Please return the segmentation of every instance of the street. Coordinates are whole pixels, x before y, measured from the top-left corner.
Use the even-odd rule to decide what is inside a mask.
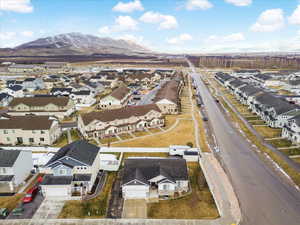
[[[238,197],[242,213],[242,220],[241,224],[246,225],[252,225],[256,224],[263,225],[300,225],[300,193],[295,187],[288,184],[283,181],[278,174],[262,161],[252,148],[250,144],[240,134],[225,117],[223,112],[221,112],[214,99],[209,92],[207,88],[191,64],[190,65],[193,73],[191,74],[195,81],[196,85],[202,96],[207,113],[218,145],[220,150],[220,157],[225,165],[226,171],[231,179],[232,184]]]

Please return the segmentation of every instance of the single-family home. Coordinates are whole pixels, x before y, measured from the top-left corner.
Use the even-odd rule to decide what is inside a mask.
[[[168,196],[173,196],[176,192],[180,194],[189,190],[189,182],[188,175],[187,164],[185,159],[177,158],[127,158],[124,164],[124,168],[121,186],[122,190],[122,194],[124,199],[143,199],[156,198]]]
[[[31,77],[33,78],[27,78],[23,81],[23,85],[24,89],[31,91],[37,90],[39,89],[43,89],[44,87],[44,83],[42,78],[35,78]]]
[[[15,192],[16,188],[17,187],[24,182],[26,178],[30,175],[30,172],[33,168],[33,164],[32,155],[31,151],[12,150],[8,150],[0,149],[0,193],[4,193]]]
[[[24,95],[23,86],[19,85],[12,85],[14,86],[10,86],[4,89],[3,90],[4,93],[8,93],[7,94],[16,98],[19,97],[24,97]]]
[[[92,190],[95,181],[100,168],[99,157],[99,147],[98,147],[83,140],[79,140],[65,146],[58,150],[55,154],[45,166],[42,170],[45,175],[41,184],[41,188],[42,194],[46,197],[70,197],[74,194],[78,195],[85,195]]]
[[[96,103],[96,99],[94,93],[89,90],[85,91],[79,91],[73,92],[70,94],[70,98],[72,99],[74,103],[76,108],[78,109],[82,107],[87,107],[91,106]]]
[[[61,96],[69,96],[72,92],[72,88],[62,88],[54,87],[56,88],[52,88],[50,91],[50,95]]]
[[[12,101],[13,98],[14,97],[6,93],[0,93],[0,106],[3,107],[8,106],[11,101]]]

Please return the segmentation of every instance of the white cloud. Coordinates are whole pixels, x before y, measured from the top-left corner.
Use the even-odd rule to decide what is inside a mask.
[[[21,13],[30,13],[33,11],[33,7],[31,3],[31,0],[0,0],[0,10],[7,11],[11,11]]]
[[[16,37],[16,32],[0,32],[0,40],[9,40]]]
[[[252,0],[225,0],[225,2],[232,4],[236,6],[247,6],[251,4],[252,4]]]
[[[292,14],[288,19],[289,23],[293,24],[300,25],[300,5],[298,5],[298,6]]]
[[[224,43],[233,42],[244,41],[246,39],[243,33],[235,33],[227,35],[224,36],[212,35],[208,37],[205,41],[207,42]]]
[[[140,21],[144,22],[145,23],[150,23],[154,24],[159,23],[159,29],[173,29],[178,27],[178,23],[175,17],[171,15],[166,15],[155,12],[150,11],[145,13],[140,17]]]
[[[25,31],[21,32],[21,36],[22,35],[25,37],[32,37],[34,33],[31,31]]]
[[[188,0],[185,7],[188,10],[205,10],[209,9],[213,7],[213,5],[210,1],[206,0]]]
[[[137,30],[137,28],[138,22],[131,17],[129,16],[118,16],[115,20],[115,24],[112,26],[104,26],[100,28],[99,28],[98,32],[102,34],[108,35],[109,34],[115,32],[130,31]]]
[[[284,27],[285,22],[283,13],[284,14],[282,9],[271,9],[264,11],[259,17],[255,24],[252,25],[250,29],[254,32],[271,32],[279,30]]]
[[[141,0],[134,0],[134,1],[126,3],[122,2],[118,2],[117,5],[113,7],[113,11],[115,11],[125,13],[130,13],[134,11],[143,11],[144,9],[140,1]]]
[[[167,40],[168,43],[171,44],[181,44],[187,41],[189,41],[193,39],[193,38],[190,34],[184,33],[182,34],[179,35],[179,36],[168,39]]]

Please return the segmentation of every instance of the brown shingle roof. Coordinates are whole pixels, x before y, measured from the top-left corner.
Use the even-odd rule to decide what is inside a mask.
[[[154,102],[157,102],[163,99],[167,99],[175,103],[177,103],[179,95],[178,97],[178,94],[179,82],[174,80],[170,81],[169,81],[162,86],[157,93],[154,99]]]
[[[114,90],[111,94],[111,96],[119,100],[122,100],[130,91],[130,89],[126,87],[122,86],[123,87],[120,87]]]
[[[33,130],[48,130],[52,126],[53,120],[50,120],[49,116],[32,116],[26,115],[28,116],[12,116],[8,119],[0,119],[0,129],[14,129]]]
[[[22,103],[23,104],[30,106],[45,106],[51,103],[58,106],[65,106],[68,104],[69,100],[69,98],[67,97],[25,97],[21,98],[14,98],[9,105],[9,107],[13,107]]]
[[[129,118],[132,116],[142,116],[148,113],[149,111],[154,110],[160,112],[161,112],[157,105],[153,104],[147,104],[149,105],[133,106],[129,106],[117,109],[107,110],[99,112],[94,112],[83,114],[81,116],[84,124],[87,125],[93,121],[96,120],[107,122],[112,121],[116,119],[124,119]]]

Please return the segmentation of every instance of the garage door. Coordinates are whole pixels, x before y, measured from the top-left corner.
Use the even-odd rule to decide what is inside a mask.
[[[148,197],[149,189],[147,186],[135,185],[137,186],[133,185],[131,186],[127,186],[123,187],[123,194],[125,199],[144,199]]]
[[[49,197],[54,196],[67,196],[69,195],[68,191],[68,187],[46,187],[44,190],[44,192],[45,196]]]

